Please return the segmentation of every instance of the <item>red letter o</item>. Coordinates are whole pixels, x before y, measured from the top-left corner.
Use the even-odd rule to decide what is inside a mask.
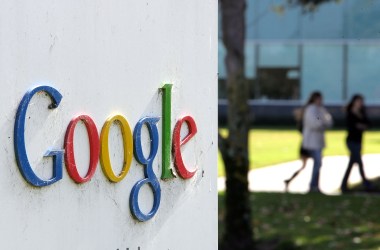
[[[99,157],[100,146],[99,137],[96,126],[93,120],[89,116],[85,115],[81,115],[73,119],[72,119],[68,126],[65,137],[64,145],[65,151],[65,161],[67,170],[69,175],[74,181],[78,183],[82,183],[86,182],[90,180],[94,174],[96,169]],[[90,152],[90,162],[88,171],[85,177],[81,177],[78,172],[77,167],[75,162],[74,149],[74,132],[76,125],[80,120],[85,124],[88,135],[89,140]]]

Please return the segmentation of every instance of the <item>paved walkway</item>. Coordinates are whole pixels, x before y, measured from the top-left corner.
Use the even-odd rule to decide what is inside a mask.
[[[249,171],[249,188],[251,191],[270,192],[285,192],[285,187],[284,180],[290,177],[295,171],[299,169],[302,161],[298,160],[297,161],[289,162]],[[348,156],[330,156],[328,157],[324,157],[320,177],[320,188],[323,193],[332,195],[336,195],[340,193],[339,189],[348,161]],[[307,193],[311,175],[313,161],[309,159],[306,168],[295,178],[289,186],[288,192],[295,193]],[[366,175],[369,179],[372,179],[380,176],[380,154],[369,154],[363,156],[364,167]],[[361,180],[359,173],[358,168],[354,165],[349,179],[349,183],[359,183]],[[218,180],[218,190],[221,191],[225,189],[225,178],[221,176]]]

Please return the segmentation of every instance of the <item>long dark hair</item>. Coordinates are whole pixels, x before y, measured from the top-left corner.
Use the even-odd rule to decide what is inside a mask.
[[[317,91],[313,91],[315,92],[312,92],[305,106],[307,106],[314,103],[317,99],[322,98],[322,96],[321,92]]]
[[[302,134],[303,128],[303,120],[304,114],[306,107],[314,103],[318,98],[322,98],[322,96],[321,92],[317,91],[315,91],[311,93],[309,98],[305,105],[301,108],[300,115],[296,120],[297,124],[297,128]]]
[[[301,112],[301,121],[303,118],[304,112],[307,106],[311,105],[311,104],[315,103],[316,100],[320,98],[322,98],[322,96],[321,92],[317,91],[315,91],[311,93],[308,100],[304,106],[302,107]]]
[[[351,110],[354,104],[357,100],[362,100],[363,102],[363,104],[360,110],[359,110],[362,115],[366,115],[366,113],[364,103],[364,98],[363,96],[359,94],[354,94],[356,95],[353,95],[350,101],[347,105],[346,107],[346,111],[347,113],[351,112]]]

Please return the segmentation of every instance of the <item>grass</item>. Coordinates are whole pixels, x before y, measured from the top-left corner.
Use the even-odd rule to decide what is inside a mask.
[[[289,244],[289,242],[298,249],[315,249],[319,250],[332,249],[353,250],[360,249],[372,249],[376,250],[380,249],[380,218],[378,208],[380,205],[380,195],[355,195],[327,196],[320,194],[308,194],[304,195],[294,194],[262,193],[251,193],[251,206],[253,210],[253,217],[252,224],[254,227],[254,235],[256,240],[263,241],[269,241],[274,239],[278,239]],[[219,193],[219,238],[223,235],[225,210],[224,205],[224,193]]]
[[[252,169],[259,168],[271,165],[295,160],[299,158],[299,147],[301,140],[300,133],[294,129],[252,129],[249,134],[249,146],[250,168]],[[326,142],[327,146],[324,152],[324,156],[347,155],[348,152],[345,145],[346,132],[343,130],[326,131]],[[380,153],[380,131],[366,131],[364,138],[363,154],[376,153]],[[218,170],[219,176],[224,176],[224,165],[219,152],[218,157]],[[221,134],[225,136],[227,135],[227,129],[221,129]]]

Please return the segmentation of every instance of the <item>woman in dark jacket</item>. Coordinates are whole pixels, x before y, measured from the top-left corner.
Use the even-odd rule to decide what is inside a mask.
[[[368,129],[369,125],[369,121],[366,114],[364,103],[364,99],[361,95],[355,94],[352,98],[347,107],[346,112],[346,123],[348,135],[346,141],[347,146],[350,152],[350,156],[349,163],[342,181],[341,188],[341,192],[347,192],[347,182],[352,168],[355,162],[358,164],[360,174],[364,185],[367,190],[371,188],[370,184],[365,176],[361,155],[362,143],[362,136],[364,131]]]

